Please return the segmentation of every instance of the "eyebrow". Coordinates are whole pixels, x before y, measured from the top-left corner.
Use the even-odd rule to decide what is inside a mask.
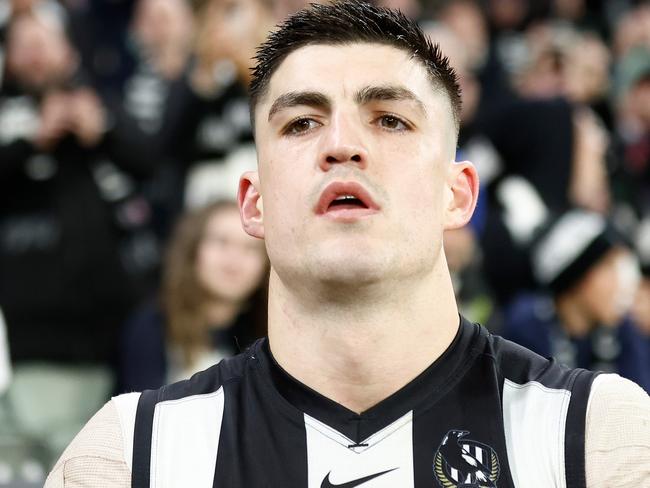
[[[268,118],[269,122],[273,116],[278,112],[284,109],[302,105],[309,106],[326,110],[330,110],[331,106],[330,99],[323,94],[318,92],[305,91],[303,92],[290,92],[282,95],[275,100],[272,105],[269,112]]]
[[[415,102],[420,111],[425,115],[427,114],[424,103],[410,90],[402,86],[396,85],[381,85],[379,86],[368,86],[361,89],[356,93],[354,99],[357,104],[362,105],[367,104],[373,101],[399,101],[403,100]]]
[[[427,112],[424,103],[410,90],[402,86],[394,85],[382,85],[378,86],[366,86],[357,91],[354,97],[355,102],[359,105],[364,105],[374,101],[396,101],[403,100],[415,102],[419,110],[426,116]],[[327,111],[331,110],[332,102],[327,96],[319,92],[311,91],[302,91],[300,92],[288,92],[278,97],[273,103],[269,111],[268,122],[277,113],[282,110],[293,107],[303,105],[322,109]]]

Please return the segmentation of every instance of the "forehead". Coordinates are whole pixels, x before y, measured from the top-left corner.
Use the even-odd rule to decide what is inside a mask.
[[[275,98],[285,93],[295,91],[319,91],[335,100],[339,97],[353,97],[359,88],[380,85],[403,86],[411,91],[435,112],[434,107],[440,109],[441,101],[445,99],[442,90],[434,87],[423,64],[404,50],[387,45],[367,43],[352,43],[331,45],[316,44],[299,48],[288,55],[271,76],[267,93],[259,103],[260,107],[269,106]],[[445,108],[451,104],[442,103]]]

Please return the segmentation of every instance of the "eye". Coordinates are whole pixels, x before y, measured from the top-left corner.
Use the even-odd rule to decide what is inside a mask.
[[[300,135],[309,131],[315,128],[320,125],[317,121],[309,118],[298,118],[290,122],[283,130],[283,134],[288,135]]]
[[[378,123],[381,128],[386,129],[392,131],[402,131],[409,130],[410,126],[404,121],[400,118],[393,115],[388,114],[382,116],[378,118]]]

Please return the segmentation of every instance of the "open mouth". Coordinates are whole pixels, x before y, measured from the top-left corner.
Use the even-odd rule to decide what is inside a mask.
[[[367,209],[368,207],[362,200],[352,195],[342,195],[332,200],[328,207],[328,211],[335,208],[340,209],[354,209],[356,208]]]
[[[375,202],[369,193],[360,184],[353,182],[335,182],[328,185],[324,190],[315,208],[315,212],[320,215],[335,215],[351,217],[358,217],[375,213],[379,210],[379,206]]]

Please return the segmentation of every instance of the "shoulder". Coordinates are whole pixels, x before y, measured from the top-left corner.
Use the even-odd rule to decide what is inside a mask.
[[[635,423],[639,420],[647,421],[647,428],[650,429],[650,397],[639,385],[616,374],[601,374],[594,380],[589,400],[587,421],[613,423],[620,425],[622,421],[624,424]],[[589,430],[587,434],[596,434],[599,429],[595,424],[593,430]],[[646,441],[650,447],[650,436]]]
[[[548,388],[565,390],[575,393],[579,390],[586,400],[595,373],[587,370],[570,368],[551,358],[546,358],[522,345],[496,335],[490,335],[488,341],[490,352],[498,372],[502,378],[521,385],[531,382],[536,382]]]
[[[156,390],[146,390],[142,392],[138,408],[151,414],[157,405],[162,402],[178,400],[184,398],[209,395],[239,382],[250,375],[256,361],[252,362],[264,339],[260,339],[247,350],[235,356],[223,359],[216,364],[202,371],[196,373],[188,379],[166,385]]]
[[[644,481],[650,480],[650,398],[645,391],[633,382],[613,374],[599,376],[594,382],[589,400],[586,423],[586,437],[585,441],[587,486],[594,487],[616,486],[621,487],[642,486]]]
[[[131,485],[130,455],[133,431],[133,425],[139,394],[132,393],[117,397],[105,404],[88,422],[63,453],[46,480],[45,488],[60,488],[68,486],[91,486],[101,488],[125,488]]]

